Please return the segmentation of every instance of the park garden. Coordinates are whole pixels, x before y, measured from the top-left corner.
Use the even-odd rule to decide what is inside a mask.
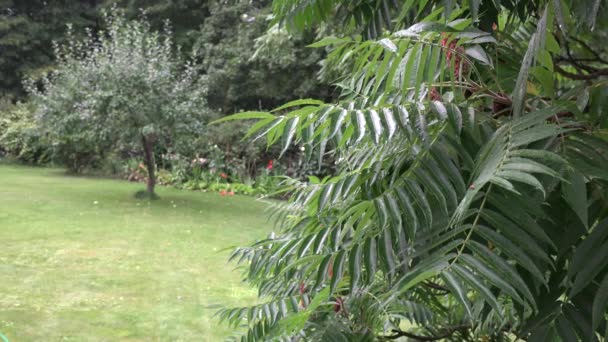
[[[605,341],[608,337],[608,49],[608,4],[605,0],[463,1],[327,0],[30,1],[0,0],[0,340],[16,341]]]

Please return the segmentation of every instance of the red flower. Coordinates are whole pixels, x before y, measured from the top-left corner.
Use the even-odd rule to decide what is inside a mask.
[[[445,33],[442,34],[441,46],[446,49],[446,61],[449,65],[454,57],[454,77],[459,78],[461,74],[466,76],[470,70],[470,66],[468,62],[461,57],[466,53],[464,47],[458,45],[459,39],[455,38],[451,38]]]
[[[436,88],[437,87],[432,87],[429,94],[431,100],[434,101],[441,101],[442,99],[441,95]]]
[[[269,161],[266,167],[268,171],[269,170],[272,170],[273,166],[273,160],[269,160]]]
[[[222,178],[225,179],[229,178],[228,177],[228,175],[226,173],[222,172],[218,175]]]

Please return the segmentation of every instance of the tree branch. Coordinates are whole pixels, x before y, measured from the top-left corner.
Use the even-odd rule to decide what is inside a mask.
[[[586,49],[593,55],[595,56],[595,61],[605,64],[608,64],[608,61],[607,61],[602,58],[601,58],[600,54],[591,48],[588,44],[581,40],[577,38],[573,37],[569,37],[569,38],[578,43]]]
[[[460,325],[455,327],[446,328],[444,333],[440,335],[432,336],[424,336],[418,335],[404,331],[394,329],[391,331],[395,334],[387,336],[384,336],[384,339],[390,340],[394,340],[403,337],[407,337],[419,341],[435,341],[447,338],[452,336],[456,332],[462,330],[466,330],[470,329],[470,325]]]
[[[439,284],[429,281],[425,281],[423,284],[427,287],[436,290],[441,291],[447,293],[449,293],[449,289]]]
[[[557,63],[554,66],[555,70],[563,76],[564,76],[571,79],[578,80],[590,80],[599,78],[603,76],[608,76],[608,68],[601,69],[597,69],[595,72],[587,73],[589,74],[573,73],[569,72],[560,67]]]

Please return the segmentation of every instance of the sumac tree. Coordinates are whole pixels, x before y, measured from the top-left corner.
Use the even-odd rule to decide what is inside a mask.
[[[604,341],[608,334],[608,155],[606,103],[608,56],[602,44],[607,27],[605,2],[595,0],[573,1],[512,1],[274,0],[275,20],[293,29],[331,26],[337,35],[322,37],[314,46],[330,50],[323,69],[341,72],[342,98],[332,103],[309,99],[292,101],[269,112],[240,113],[226,119],[257,119],[248,134],[284,148],[297,143],[317,159],[331,153],[338,161],[339,172],[333,177],[288,183],[292,196],[290,202],[278,204],[274,214],[279,232],[250,246],[237,249],[232,257],[245,265],[245,279],[259,289],[261,304],[222,310],[218,316],[237,325],[247,323],[243,341],[360,341],[410,339],[424,341]]]

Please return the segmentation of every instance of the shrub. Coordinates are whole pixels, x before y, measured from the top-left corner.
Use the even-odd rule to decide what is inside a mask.
[[[2,151],[8,156],[25,163],[36,164],[49,162],[51,151],[46,143],[37,126],[32,113],[32,106],[23,103],[19,103],[13,106],[9,106],[4,110],[0,112],[0,151]]]

